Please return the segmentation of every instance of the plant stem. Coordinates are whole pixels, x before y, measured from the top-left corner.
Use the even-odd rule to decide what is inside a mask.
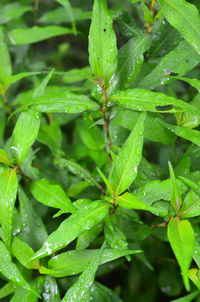
[[[6,94],[7,93],[2,93],[4,103],[7,107],[9,115],[12,113],[12,108],[10,104],[9,105],[8,100]],[[13,115],[12,117],[11,117],[15,124],[15,119]]]
[[[101,109],[104,121],[105,131],[106,129],[107,141],[107,147],[109,159],[112,163],[112,159],[110,151],[111,147],[111,141],[109,129],[109,124],[108,120],[106,116],[106,111],[108,100],[106,92],[105,85],[102,85],[101,87],[103,95],[104,101],[102,109]]]
[[[38,23],[38,14],[39,4],[39,0],[35,0],[34,5],[34,22],[36,26]]]

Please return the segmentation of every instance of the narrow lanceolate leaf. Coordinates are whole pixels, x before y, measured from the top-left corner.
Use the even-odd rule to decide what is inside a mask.
[[[194,300],[199,294],[199,290],[197,290],[195,291],[190,294],[185,296],[171,301],[172,302],[189,302],[194,301]]]
[[[104,79],[107,85],[111,77],[114,73],[116,69],[117,65],[117,53],[116,38],[115,33],[113,27],[113,22],[107,8],[107,0],[94,0],[93,12],[92,21],[90,29],[89,38],[89,59],[91,67],[96,78],[100,78]]]
[[[28,198],[21,188],[20,186],[18,192],[19,199],[20,211],[22,222],[23,227],[20,233],[20,239],[21,239],[27,243],[35,250],[36,250],[41,247],[41,246],[48,236],[47,232],[41,218],[40,217],[36,212],[31,203],[31,202],[30,198]]]
[[[15,2],[13,3],[8,3],[7,5],[5,4],[1,7],[0,16],[0,25],[5,24],[12,20],[20,18],[20,17],[28,11],[31,11],[33,7],[29,6],[20,5],[20,3]]]
[[[4,39],[4,35],[3,30],[4,29],[0,28],[0,54],[1,52],[0,61],[0,93],[5,93],[8,87],[8,83],[9,83],[12,72],[12,69],[11,62],[9,54],[6,43]]]
[[[187,82],[188,83],[199,91],[197,92],[200,92],[200,80],[193,78],[184,77],[178,76],[173,76],[169,78],[174,79],[175,79]]]
[[[130,209],[143,210],[148,211],[158,216],[165,217],[167,216],[168,212],[153,206],[150,206],[144,202],[135,195],[134,195],[127,192],[125,194],[121,195],[116,198],[116,204],[122,207],[123,208]]]
[[[16,170],[12,169],[14,170],[5,170],[1,173],[0,178],[0,193],[1,191],[0,198],[0,221],[2,228],[3,236],[3,240],[8,247],[10,247],[11,242],[12,230],[12,224],[13,216],[14,204],[16,199],[17,187],[17,181]]]
[[[87,181],[90,185],[94,185],[100,188],[102,187],[96,182],[96,181],[90,173],[89,171],[84,168],[74,161],[72,160],[70,160],[59,158],[55,160],[55,163],[62,167],[66,167],[74,174]]]
[[[179,31],[188,43],[190,43],[195,50],[200,54],[200,18],[198,10],[195,6],[196,5],[191,4],[184,0],[159,0],[160,6],[161,4],[162,11],[169,23]]]
[[[196,286],[199,290],[200,288],[200,284],[199,273],[199,269],[192,268],[194,269],[190,269],[188,275],[189,277]]]
[[[37,112],[33,110],[29,110],[28,112],[24,112],[22,113],[17,121],[12,137],[12,144],[11,148],[13,152],[13,155],[20,165],[21,164],[28,154],[30,146],[32,145],[37,137],[40,125],[40,114]]]
[[[182,204],[181,196],[179,194],[177,185],[176,180],[176,179],[173,168],[170,162],[169,163],[169,167],[171,183],[171,205],[176,211],[176,213],[179,213],[180,208]]]
[[[168,238],[173,251],[180,266],[184,282],[186,289],[189,290],[190,286],[188,276],[188,271],[192,260],[192,256],[194,247],[194,242],[195,238],[193,229],[189,221],[187,220],[181,220],[180,221],[178,217],[174,218],[171,218],[171,219],[168,225]]]
[[[65,10],[66,10],[66,14],[69,18],[72,24],[72,27],[74,31],[75,34],[76,32],[76,23],[73,12],[73,9],[71,5],[69,0],[55,0],[59,3],[64,6]]]
[[[39,269],[40,265],[38,260],[33,261],[32,263],[27,263],[29,264],[25,265],[26,262],[34,253],[33,249],[25,242],[17,237],[14,237],[14,239],[12,245],[12,253],[14,256],[21,264],[29,269]]]
[[[80,302],[87,302],[91,299],[90,298],[91,287],[94,281],[95,275],[102,257],[102,255],[104,244],[101,249],[98,252],[97,256],[94,258],[92,260],[85,270],[83,272],[76,283],[70,288],[64,297],[62,301],[63,302],[75,302],[73,301]]]
[[[98,104],[94,102],[89,98],[87,96],[81,95],[77,95],[73,93],[69,92],[66,92],[59,95],[46,96],[42,96],[35,99],[33,100],[35,101],[28,105],[34,105],[34,109],[41,112],[60,112],[73,113],[77,113],[82,112],[87,110],[92,111],[96,110],[99,108]]]
[[[14,286],[13,282],[9,282],[7,283],[3,286],[0,288],[0,299],[2,299],[6,297],[14,292]]]
[[[142,89],[137,88],[135,89],[131,89],[123,91],[118,91],[109,98],[110,101],[113,101],[119,105],[126,108],[141,111],[147,111],[164,113],[185,112],[191,112],[195,113],[199,110],[197,108],[180,100],[162,93],[150,91]]]
[[[6,152],[5,150],[4,152],[4,150],[0,148],[0,163],[4,163],[5,164],[10,165],[10,160],[9,162],[8,156]]]
[[[21,80],[21,79],[35,75],[40,74],[40,72],[37,72],[33,71],[35,72],[23,72],[16,74],[12,75],[10,79],[9,84],[12,84],[16,82]]]
[[[152,72],[143,78],[139,85],[139,87],[152,90],[159,86],[163,85],[169,81],[171,73],[175,73],[179,75],[183,75],[192,69],[199,63],[200,57],[198,53],[192,48],[192,46],[185,41],[183,41],[178,44],[178,46],[171,51],[166,54],[161,60],[159,64],[154,68]],[[181,65],[180,63],[181,60]]]
[[[108,181],[110,184],[116,195],[120,194],[128,188],[137,176],[137,169],[140,162],[142,156],[143,142],[144,123],[146,115],[145,113],[142,113],[137,122],[134,128],[126,141],[122,147],[117,157],[112,166]]]
[[[44,284],[43,295],[42,293],[43,298],[43,302],[60,302],[60,294],[58,286],[55,279],[50,276],[46,276]]]
[[[70,199],[69,199],[64,191],[59,184],[51,183],[49,180],[45,179],[41,179],[35,181],[31,183],[31,191],[34,197],[40,202],[48,206],[60,209],[64,211],[65,212],[69,212],[74,213],[75,209]]]
[[[47,239],[40,250],[36,252],[34,256],[29,260],[31,261],[35,259],[44,257],[53,253],[56,251],[61,249],[66,246],[84,232],[90,229],[104,219],[108,212],[109,206],[106,202],[102,201],[95,201],[82,208],[76,213],[71,215],[71,216],[61,223],[57,230],[52,233]]]
[[[114,75],[109,84],[108,90],[110,94],[112,92],[117,88],[122,89],[129,86],[130,82],[134,80],[138,72],[139,72],[140,66],[143,62],[143,53],[147,50],[150,45],[151,39],[151,37],[146,35],[147,36],[141,36],[132,38],[119,49],[118,60],[118,66],[116,71]]]
[[[12,261],[11,256],[5,245],[4,245],[2,241],[0,241],[0,272],[1,272],[3,276],[7,278],[16,284],[28,290],[32,290],[31,289],[29,285],[25,280],[21,274],[17,267]]]
[[[75,250],[62,253],[50,259],[48,263],[48,268],[42,267],[40,269],[40,273],[44,274],[48,274],[57,277],[62,277],[77,274],[82,272],[88,266],[90,262],[97,258],[99,251],[98,249],[90,249],[86,250]],[[117,249],[105,249],[102,254],[102,259],[101,257],[100,265],[128,255],[136,254],[142,252],[139,250]]]
[[[36,27],[28,28],[21,28],[15,29],[10,32],[9,31],[9,36],[10,40],[13,45],[19,45],[35,43],[41,41],[57,36],[63,35],[66,34],[72,34],[73,32],[72,30],[64,27],[58,26],[50,26],[42,27],[34,26]]]
[[[10,301],[11,302],[38,302],[38,298],[42,292],[44,284],[44,277],[39,276],[39,277],[32,279],[34,280],[30,282],[31,287],[34,291],[34,293],[29,291],[28,291],[21,287],[17,287],[17,289],[15,289],[15,292]],[[37,293],[37,297],[36,295]]]
[[[190,141],[195,144],[199,146],[200,146],[200,132],[196,130],[184,127],[173,125],[165,122],[159,121],[160,122],[168,129],[174,133],[178,136]]]

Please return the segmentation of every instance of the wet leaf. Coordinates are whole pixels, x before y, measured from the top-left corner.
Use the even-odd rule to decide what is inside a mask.
[[[182,274],[185,286],[188,291],[190,287],[188,276],[188,271],[192,260],[192,256],[194,247],[194,240],[195,240],[193,228],[188,220],[181,220],[177,217],[175,218],[171,218],[168,225],[168,238],[173,251],[181,269]]]
[[[41,179],[35,181],[31,183],[31,191],[34,197],[40,202],[48,206],[60,209],[66,212],[70,212],[74,213],[75,209],[70,199],[69,199],[64,191],[59,184],[53,183],[46,179]]]
[[[147,111],[165,113],[172,112],[170,113],[179,112],[190,112],[197,113],[198,109],[191,105],[181,100],[167,95],[162,93],[150,91],[142,89],[137,88],[135,89],[130,89],[123,91],[119,91],[110,97],[110,101],[112,101],[121,106],[129,109],[141,111]]]
[[[12,144],[11,149],[15,158],[17,161],[19,165],[20,165],[27,156],[29,152],[29,149],[36,139],[37,137],[40,125],[40,114],[37,112],[33,110],[29,110],[29,111],[21,113],[20,117],[18,119],[12,135]],[[26,125],[26,127],[23,126]]]
[[[95,225],[102,221],[107,214],[109,206],[106,202],[100,201],[95,201],[85,206],[65,220],[61,223],[57,230],[52,233],[47,239],[44,243],[41,249],[34,254],[30,261],[47,256],[61,249],[66,246],[84,232],[90,229]]]
[[[89,57],[90,65],[96,78],[101,78],[105,80],[107,86],[111,77],[114,73],[117,67],[117,53],[116,38],[115,33],[113,29],[113,24],[112,19],[108,11],[107,6],[107,0],[94,0],[93,12],[92,21],[90,29],[89,38]]]
[[[40,265],[38,260],[35,261],[26,265],[25,264],[26,262],[34,253],[33,249],[26,243],[22,240],[17,237],[15,237],[12,244],[12,252],[13,254],[21,264],[25,266],[29,269],[39,269]]]
[[[0,192],[1,190],[0,199],[0,221],[2,228],[2,238],[9,249],[11,244],[12,230],[13,215],[15,200],[16,200],[17,188],[18,183],[17,182],[16,169],[11,169],[13,170],[5,170],[1,173],[0,178]]]
[[[12,74],[12,69],[10,56],[9,54],[5,40],[3,29],[0,26],[0,54],[1,52],[0,61],[0,93],[5,93],[9,85],[10,78]]]
[[[53,257],[48,263],[48,268],[42,267],[40,269],[40,273],[44,274],[48,274],[57,277],[62,277],[77,274],[81,272],[86,269],[88,265],[98,257],[99,249],[88,249],[86,250],[74,250],[62,253],[57,256]],[[136,254],[141,252],[141,250],[134,250],[122,249],[105,249],[102,254],[102,258],[101,259],[100,264],[103,264],[125,256],[130,255]]]
[[[170,73],[176,73],[179,75],[184,75],[192,69],[198,64],[200,57],[198,53],[185,41],[183,41],[178,44],[178,46],[166,54],[161,60],[155,67],[148,75],[143,78],[139,85],[139,87],[152,90],[166,83],[170,80]],[[181,60],[181,65],[180,63]]]
[[[137,172],[138,166],[140,162],[142,154],[143,143],[143,139],[144,123],[146,116],[144,112],[138,119],[137,123],[126,141],[122,147],[116,159],[113,164],[108,180],[110,184],[116,195],[120,194],[128,188],[137,176]]]
[[[200,54],[200,18],[198,10],[194,5],[184,0],[159,0],[159,2],[161,6],[162,11],[164,15],[171,25],[177,29],[185,39],[185,40],[189,42],[196,51]]]
[[[2,241],[0,241],[0,271],[2,274],[4,276],[16,284],[20,286],[29,291],[32,291],[31,287],[29,285],[21,274],[17,267],[12,261],[11,256],[5,245],[4,245]]]

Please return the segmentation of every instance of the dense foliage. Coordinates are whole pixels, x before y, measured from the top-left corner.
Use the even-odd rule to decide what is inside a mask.
[[[200,79],[199,65],[200,61],[200,2],[196,0],[90,0],[55,0],[2,0],[0,6],[0,300],[15,302],[71,302],[111,302],[200,301],[200,281],[199,276],[200,256]]]

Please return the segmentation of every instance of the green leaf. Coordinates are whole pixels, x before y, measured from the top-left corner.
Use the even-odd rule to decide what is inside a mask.
[[[10,78],[12,74],[12,69],[10,56],[8,51],[4,36],[3,30],[0,26],[0,54],[1,52],[0,61],[0,93],[6,94],[5,93],[7,89],[8,89],[9,85]]]
[[[200,18],[199,13],[197,7],[194,5],[184,0],[159,0],[163,14],[171,25],[177,29],[188,43],[190,43],[195,50],[200,54]]]
[[[140,162],[142,156],[143,140],[144,123],[146,115],[145,113],[142,113],[138,120],[136,125],[127,139],[112,166],[108,181],[113,189],[116,195],[118,195],[125,191],[131,184],[137,176],[137,169]]]
[[[178,136],[190,141],[195,144],[199,146],[200,146],[200,132],[197,130],[192,129],[184,127],[174,125],[161,121],[158,122],[161,123],[168,129],[174,133]]]
[[[48,206],[60,209],[66,212],[71,212],[72,214],[75,210],[75,209],[70,199],[69,199],[64,191],[59,184],[55,183],[51,183],[49,180],[45,179],[42,179],[34,181],[31,184],[31,191],[34,197],[40,202]]]
[[[151,212],[157,216],[166,217],[168,213],[167,212],[166,210],[160,209],[156,207],[152,206],[150,206],[141,200],[135,195],[134,195],[127,192],[122,195],[118,196],[115,201],[117,205],[121,206],[122,208],[131,209],[143,210]]]
[[[13,214],[17,191],[17,180],[16,171],[17,170],[13,169],[11,170],[5,170],[1,173],[0,178],[0,193],[1,191],[0,198],[0,221],[2,228],[3,236],[3,240],[8,247],[10,249],[12,233],[12,228]]]
[[[60,302],[60,294],[58,286],[55,279],[50,276],[46,276],[44,284],[43,295],[43,302]]]
[[[198,79],[185,77],[177,76],[173,76],[169,78],[174,79],[184,81],[188,83],[199,91],[197,92],[200,92],[200,81]]]
[[[25,242],[17,237],[15,237],[12,244],[12,252],[13,254],[21,264],[29,269],[39,269],[40,266],[39,261],[40,260],[37,260],[26,265],[25,264],[26,262],[34,253],[33,249]]]
[[[195,238],[193,229],[189,221],[187,220],[181,220],[180,221],[178,217],[174,218],[171,218],[168,225],[168,238],[173,251],[180,266],[184,282],[186,289],[189,290],[190,286],[188,276],[188,271],[192,260],[192,256],[194,247],[194,242]]]
[[[59,7],[54,10],[50,10],[44,13],[40,19],[38,20],[42,23],[47,24],[56,24],[67,23],[71,21],[71,18],[69,14],[66,14],[66,9],[63,7]],[[92,13],[89,11],[85,11],[78,7],[72,7],[73,16],[74,20],[86,20],[91,18]]]
[[[192,69],[199,63],[200,57],[198,53],[185,41],[183,41],[178,44],[178,46],[171,51],[166,54],[156,66],[151,73],[144,77],[140,83],[139,87],[152,90],[159,86],[163,85],[169,81],[171,73],[176,73],[179,75],[184,75]],[[181,65],[180,63],[181,60]]]
[[[27,12],[32,10],[32,7],[30,6],[23,6],[19,4],[21,3],[10,3],[6,5],[3,5],[3,7],[1,7],[0,14],[0,25],[3,24],[7,23],[12,20],[18,19],[19,18]]]
[[[114,192],[108,180],[101,170],[97,167],[97,170],[101,177],[104,182],[105,183],[108,190],[111,194],[112,196]]]
[[[0,299],[1,299],[13,293],[14,289],[14,285],[13,282],[8,282],[8,283],[4,285],[4,286],[0,288]]]
[[[37,302],[38,300],[38,298],[42,292],[44,284],[44,277],[37,277],[31,283],[30,282],[31,286],[37,294],[37,296],[31,292],[23,289],[23,288],[18,287],[15,292],[15,293],[10,301],[11,302]]]
[[[94,102],[86,96],[82,95],[77,95],[73,93],[69,92],[66,92],[59,95],[50,95],[38,97],[32,102],[27,105],[33,105],[35,110],[42,112],[60,112],[73,113],[77,113],[89,110],[90,111],[96,110],[99,108],[98,104]]]
[[[55,69],[52,69],[47,75],[41,82],[37,88],[35,89],[33,94],[33,98],[37,98],[36,97],[44,95],[46,88],[53,75]]]
[[[85,249],[90,245],[90,243],[94,241],[102,231],[103,229],[103,223],[99,223],[89,230],[80,235],[77,240],[76,245],[76,250],[80,250]]]
[[[23,112],[18,119],[12,135],[12,144],[11,148],[13,152],[13,154],[19,165],[20,165],[27,156],[29,152],[29,149],[36,139],[37,137],[40,125],[40,114],[37,112],[33,110],[29,110],[28,112]]]
[[[150,91],[142,89],[137,88],[135,89],[130,89],[123,91],[118,91],[108,99],[114,102],[123,107],[134,110],[143,111],[147,111],[164,113],[185,112],[190,112],[197,113],[198,109],[191,105],[181,100],[167,95],[162,93]]]
[[[196,269],[194,268],[189,270],[188,275],[189,277],[196,286],[199,290],[200,289],[200,285],[199,274],[199,269]]]
[[[135,78],[140,69],[141,64],[142,64],[144,59],[143,57],[143,53],[149,48],[151,40],[150,36],[144,35],[146,36],[142,36],[136,37],[131,39],[127,42],[119,49],[118,60],[118,66],[116,71],[115,74],[110,82],[108,87],[109,93],[112,91],[117,87],[119,89],[127,88],[129,85]]]
[[[88,149],[95,150],[101,150],[103,149],[105,144],[104,137],[104,136],[101,130],[98,126],[95,126],[90,128],[81,120],[79,120],[77,124],[78,128],[78,132],[83,142],[87,147]]]
[[[11,76],[9,83],[12,84],[21,80],[22,79],[26,78],[27,77],[40,74],[40,72],[35,72],[36,71],[32,72],[22,72]]]
[[[72,28],[75,34],[76,34],[76,22],[74,18],[73,11],[73,10],[69,1],[70,0],[55,0],[59,3],[64,6],[65,10],[66,10],[66,14],[68,15],[70,20],[72,24]]]
[[[51,26],[41,27],[35,26],[31,28],[18,28],[13,30],[9,32],[9,37],[12,45],[20,45],[36,43],[53,37],[68,34],[72,34],[73,32],[72,30],[65,27],[55,26]]]
[[[40,273],[44,274],[48,274],[57,277],[61,277],[68,276],[80,273],[95,259],[98,257],[99,249],[88,249],[86,250],[74,250],[66,252],[60,254],[55,257],[51,258],[48,263],[48,269],[42,266],[40,269]],[[100,265],[128,255],[136,254],[142,252],[139,250],[117,249],[105,249],[102,254],[102,259],[101,257]]]
[[[110,226],[107,222],[104,229],[104,234],[106,241],[106,242],[108,245],[110,247],[114,249],[128,249],[128,243],[126,239],[126,237],[124,233],[119,226],[115,223],[112,223],[112,221]]]
[[[41,246],[46,239],[47,239],[48,235],[44,225],[41,219],[36,212],[31,203],[31,199],[26,196],[21,187],[19,187],[18,192],[20,208],[21,217],[22,221],[22,226],[23,226],[21,231],[19,237],[29,245],[35,250],[41,247]]]
[[[188,217],[192,217],[199,216],[200,214],[200,206],[199,208],[200,202],[200,198],[199,194],[197,194],[192,190],[190,191],[189,191],[184,200],[183,205],[181,208],[180,213],[181,217],[185,217],[184,218]]]
[[[2,241],[0,241],[0,271],[2,274],[4,276],[16,284],[26,289],[27,290],[34,292],[29,285],[25,280],[21,274],[17,267],[12,261],[11,256],[5,245],[4,245]]]
[[[94,185],[101,189],[101,187],[90,173],[87,169],[84,168],[74,161],[73,160],[69,160],[61,158],[57,158],[55,161],[55,163],[62,167],[66,167],[74,174],[87,181],[90,185]]]
[[[193,301],[193,299],[197,297],[199,294],[199,290],[197,290],[188,295],[184,297],[173,300],[170,302],[189,302]]]
[[[90,295],[91,287],[94,281],[95,275],[101,260],[104,247],[104,243],[102,247],[98,252],[98,253],[95,258],[93,258],[89,265],[86,267],[76,283],[70,288],[62,300],[62,302],[72,302],[76,299],[76,302],[88,302],[90,299]]]
[[[171,206],[175,209],[177,214],[178,214],[182,204],[182,200],[180,195],[179,194],[176,182],[176,179],[173,168],[170,162],[168,163],[169,165],[170,176],[171,182],[171,196],[170,200],[171,202]]]
[[[167,179],[162,181],[160,180],[153,180],[146,183],[135,190],[134,193],[137,197],[149,205],[152,205],[153,203],[158,201],[162,199],[163,200],[170,201],[171,195],[171,179]],[[178,190],[180,194],[184,194],[187,190],[187,188],[180,180],[176,179],[176,182]]]
[[[4,150],[0,148],[0,163],[3,163],[9,165],[11,164],[8,158],[8,156],[6,152],[5,150],[4,152]]]
[[[49,124],[43,124],[40,129],[38,136],[37,141],[44,144],[48,147],[49,147],[52,152],[57,153],[60,149],[61,151],[62,141],[63,135],[61,129],[59,125],[56,121],[53,121]]]
[[[157,124],[158,126],[158,114],[152,113],[148,113],[145,120],[144,137],[145,138],[154,142],[159,142],[165,145],[172,145],[174,141],[174,134],[163,125],[161,123],[158,128]],[[117,125],[123,127],[132,131],[141,112],[137,112],[132,110],[127,109],[121,110],[121,108],[119,108],[120,110],[118,114],[110,121],[110,125]]]
[[[91,302],[122,302],[122,301],[119,297],[116,292],[113,291],[109,288],[105,286],[100,283],[96,282],[94,282],[91,289],[91,296],[90,298]]]
[[[79,82],[88,79],[92,77],[91,69],[88,65],[88,67],[86,67],[78,69],[77,68],[69,70],[70,71],[64,72],[63,78],[62,76],[62,81],[65,83],[70,83]]]
[[[78,181],[80,182],[76,182],[70,185],[67,190],[67,195],[70,197],[75,198],[81,194],[84,190],[90,186],[90,184],[88,182],[84,181]]]
[[[116,38],[115,33],[113,29],[113,24],[112,19],[109,13],[107,8],[107,4],[106,0],[95,0],[94,3],[93,10],[92,21],[89,34],[89,59],[91,67],[96,78],[100,78],[104,79],[107,87],[109,81],[111,77],[114,73],[117,67],[117,53]]]
[[[52,233],[47,239],[40,250],[36,252],[30,261],[47,256],[61,249],[66,246],[84,232],[90,229],[95,225],[102,221],[107,214],[109,206],[106,202],[100,201],[95,201],[85,206],[65,220],[61,223],[57,230]]]

